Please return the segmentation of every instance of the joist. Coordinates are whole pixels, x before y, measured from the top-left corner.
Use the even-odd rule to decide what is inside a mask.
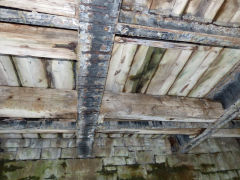
[[[59,90],[53,89],[35,88],[13,87],[5,87],[3,85],[0,89],[0,117],[10,117],[33,118],[70,118],[75,119],[77,115],[77,92],[72,90]]]
[[[51,27],[69,29],[78,30],[79,24],[77,18],[68,17],[56,15],[40,13],[32,12],[16,9],[8,9],[1,7],[0,8],[0,21],[3,22],[13,23],[31,25],[40,26]]]
[[[72,30],[67,30],[50,28],[36,27],[24,25],[11,24],[5,23],[0,23],[0,54],[9,54],[23,56],[31,56],[38,57],[55,58],[73,60],[77,60],[75,49],[77,45],[77,32]]]
[[[223,46],[233,48],[240,48],[240,38],[236,37],[225,36],[212,34],[199,33],[190,31],[172,29],[168,29],[159,27],[153,27],[138,25],[131,24],[119,23],[116,28],[116,34],[124,36],[129,36],[134,37],[145,38],[156,39],[160,40],[173,41],[186,42],[199,44],[213,46]]]
[[[222,107],[220,103],[206,100],[193,98],[164,96],[157,96],[138,94],[121,93],[117,94],[118,93],[105,92],[102,103],[101,110],[101,116],[104,118],[132,120],[141,120],[164,121],[169,121],[192,122],[213,122],[217,120],[223,113]]]
[[[13,8],[26,10],[38,12],[41,12],[49,14],[54,14],[63,16],[67,16],[72,17],[76,16],[76,6],[77,4],[75,0],[33,0],[35,1],[29,0],[23,0],[19,1],[13,0],[1,0],[0,2],[0,6],[9,7]]]

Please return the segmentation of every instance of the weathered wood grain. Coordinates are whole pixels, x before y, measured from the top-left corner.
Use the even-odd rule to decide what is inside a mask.
[[[163,121],[168,121],[201,122],[213,122],[223,114],[223,110],[220,103],[205,100],[190,98],[180,98],[168,96],[154,96],[139,94],[130,94],[126,93],[118,94],[107,92],[105,92],[102,103],[101,110],[102,116],[106,118],[117,119],[129,119]]]
[[[3,86],[19,86],[19,83],[17,75],[15,70],[14,65],[10,56],[4,55],[0,55],[0,85]]]
[[[75,0],[23,0],[19,1],[11,0],[1,0],[0,2],[0,6],[9,7],[14,8],[21,9],[38,12],[41,12],[49,14],[54,14],[59,15],[72,17],[76,16],[76,12],[77,4]]]
[[[61,60],[48,60],[46,64],[47,72],[49,79],[51,88],[62,89],[70,90],[75,89],[75,83],[74,66],[74,62]]]
[[[0,117],[10,117],[33,118],[76,118],[77,114],[77,95],[76,91],[71,91],[51,89],[37,88],[10,87],[6,87],[2,86],[0,89]]]
[[[222,48],[218,48],[212,47],[214,48],[206,47],[199,47],[199,49],[195,51],[184,68],[181,72],[178,77],[175,81],[170,90],[168,93],[170,95],[185,96],[189,95],[188,94],[201,77],[208,69],[212,63],[216,60],[217,60],[217,57],[222,50]]]
[[[12,9],[8,9],[0,7],[0,21],[5,22],[22,24],[33,25],[41,26],[52,27],[68,29],[78,30],[79,24],[77,19],[75,18],[60,16],[55,15],[47,14],[32,12],[21,10]]]
[[[144,46],[140,46],[136,53],[134,57],[130,71],[128,74],[128,78],[125,85],[124,90],[126,92],[136,92],[139,81],[142,76],[145,66],[147,66],[148,65],[153,53],[154,49],[155,48]]]
[[[225,48],[217,58],[211,65],[208,69],[200,79],[193,89],[191,91],[189,94],[190,97],[203,97],[207,95],[215,86],[221,79],[226,74],[240,61],[240,50],[236,49],[231,49]]]
[[[240,38],[235,37],[217,35],[201,33],[194,32],[190,31],[161,28],[159,27],[151,27],[138,25],[119,23],[116,28],[116,34],[120,35],[136,37],[162,40],[175,41],[186,42],[215,46],[224,46],[234,48],[240,48]]]
[[[137,45],[127,44],[121,44],[115,43],[114,47],[113,48],[112,57],[110,61],[110,63],[107,80],[105,89],[110,91],[117,92],[122,92],[124,88],[131,65],[135,55],[137,49]]]
[[[168,49],[162,59],[154,76],[151,81],[147,90],[147,94],[160,95],[166,95],[169,90],[180,72],[190,57],[193,51],[189,50],[169,49]]]
[[[36,27],[30,26],[4,23],[0,23],[0,39],[1,37],[0,46],[0,53],[5,54],[10,54],[24,56],[32,56],[39,57],[56,58],[74,60],[76,60],[76,54],[75,49],[77,45],[77,31],[48,28]]]
[[[31,87],[48,88],[48,85],[47,74],[45,66],[43,60],[36,58],[25,57],[13,56],[12,58],[18,74],[20,81],[22,86],[27,87]]]

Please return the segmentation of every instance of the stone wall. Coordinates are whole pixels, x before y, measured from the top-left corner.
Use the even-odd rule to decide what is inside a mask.
[[[74,134],[26,134],[24,135],[18,134],[16,135],[1,135],[0,170],[0,179],[7,180],[67,179],[86,179],[145,179],[161,179],[165,180],[172,179],[181,179],[185,180],[192,179],[240,179],[240,147],[239,142],[235,139],[230,138],[220,139],[209,139],[198,147],[194,149],[188,154],[173,154],[171,151],[171,145],[168,137],[159,135],[147,135],[113,134],[109,135],[105,134],[96,134],[94,145],[94,159],[77,159],[76,148],[76,140]]]

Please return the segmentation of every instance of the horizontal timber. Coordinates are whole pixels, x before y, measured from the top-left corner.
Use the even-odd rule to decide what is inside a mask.
[[[55,58],[73,60],[77,59],[76,51],[75,49],[77,45],[77,39],[78,35],[77,31],[71,30],[67,30],[51,28],[36,27],[25,25],[14,24],[4,23],[0,23],[0,54],[9,54],[23,56],[29,56],[51,58]]]
[[[78,30],[79,24],[77,19],[75,18],[61,16],[48,14],[39,13],[26,11],[22,10],[10,9],[0,7],[0,21],[5,22],[14,23],[31,25],[42,26],[60,28],[69,29]]]
[[[71,90],[61,90],[53,89],[35,88],[13,87],[6,87],[2,86],[0,89],[0,117],[10,117],[33,118],[50,118],[77,119],[77,91]]]
[[[168,121],[191,122],[214,122],[222,115],[224,111],[220,103],[212,101],[202,99],[181,97],[165,96],[157,96],[138,94],[134,94],[122,93],[118,94],[109,92],[105,92],[102,103],[101,110],[101,117],[108,119],[134,120],[140,120],[147,121],[145,120],[158,121]]]

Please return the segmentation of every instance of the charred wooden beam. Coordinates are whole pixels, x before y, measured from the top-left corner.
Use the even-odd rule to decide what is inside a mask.
[[[5,22],[23,24],[30,25],[41,26],[50,27],[67,29],[78,30],[79,25],[77,24],[79,23],[77,19],[75,18],[61,16],[48,14],[32,12],[22,10],[10,9],[0,7],[0,21]]]
[[[221,104],[217,102],[202,99],[182,97],[166,96],[157,96],[138,94],[132,94],[124,93],[116,94],[118,93],[105,92],[101,108],[101,113],[104,118],[132,120],[140,120],[147,121],[145,120],[156,121],[166,121],[189,122],[214,122],[223,114],[223,110]]]
[[[70,119],[68,118],[76,119],[77,115],[77,91],[71,90],[62,90],[52,89],[36,88],[14,87],[6,87],[2,86],[0,89],[0,117],[6,117],[37,118],[63,118]]]
[[[43,119],[29,120],[5,119],[4,120],[0,120],[0,134],[5,134],[12,133],[16,134],[17,133],[75,133],[76,129],[76,119],[62,120],[58,121],[58,118],[57,120],[47,119]]]
[[[154,15],[138,13],[131,12],[125,11],[121,11],[119,22],[116,29],[116,34],[124,36],[129,36],[134,37],[151,39],[158,40],[175,41],[193,43],[205,45],[215,46],[219,46],[235,48],[240,48],[240,35],[240,28],[234,28],[220,27],[216,25],[198,24],[200,23],[186,21],[179,19],[164,18]]]
[[[55,58],[72,60],[76,60],[77,58],[76,48],[77,44],[77,38],[78,34],[76,31],[70,30],[58,29],[50,28],[36,27],[25,25],[4,23],[0,23],[0,40],[1,38],[0,47],[0,54],[7,54],[23,56],[29,56],[51,58]]]
[[[108,65],[111,57],[112,48],[114,40],[114,29],[117,22],[119,12],[120,2],[119,0],[104,1],[100,0],[81,0],[79,8],[79,19],[80,23],[79,34],[79,38],[78,59],[80,59],[77,76],[78,104],[78,143],[79,149],[78,156],[84,158],[91,157],[94,138],[94,132],[96,127],[106,79],[108,69]]]

